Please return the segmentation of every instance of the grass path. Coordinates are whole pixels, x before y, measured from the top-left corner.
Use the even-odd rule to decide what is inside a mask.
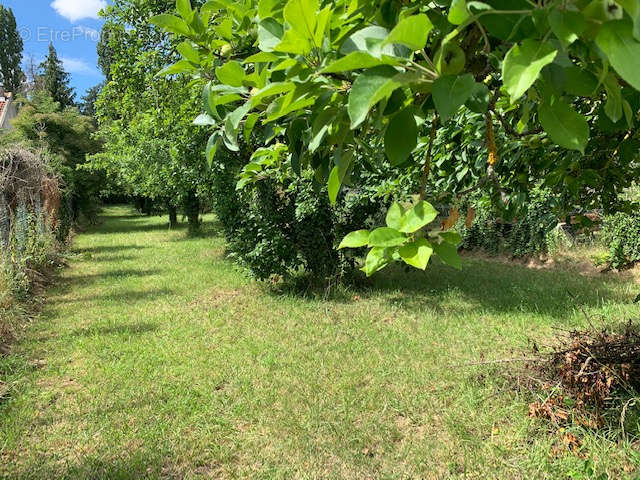
[[[640,313],[630,302],[636,287],[630,281],[612,276],[591,278],[563,272],[534,270],[479,260],[466,260],[463,273],[436,265],[426,273],[387,272],[366,288],[338,291],[329,301],[273,291],[249,281],[224,258],[224,244],[209,217],[202,238],[188,239],[183,230],[167,232],[166,219],[142,217],[123,207],[107,208],[103,223],[77,237],[68,269],[51,290],[44,310],[9,357],[0,360],[0,376],[7,376],[11,394],[0,402],[0,478],[27,479],[249,478],[253,479],[564,478],[571,472],[584,472],[584,459],[572,454],[550,455],[553,444],[562,440],[542,423],[526,417],[530,395],[515,390],[504,366],[455,368],[451,365],[520,354],[530,339],[548,339],[554,326],[570,327],[583,323],[582,315],[566,294],[569,290],[589,312],[621,320]],[[639,471],[638,445],[575,429],[584,455],[592,460],[597,474],[606,473],[612,478],[637,478]]]

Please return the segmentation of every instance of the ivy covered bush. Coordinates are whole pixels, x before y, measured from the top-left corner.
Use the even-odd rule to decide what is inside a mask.
[[[384,205],[367,192],[353,190],[344,193],[344,200],[336,207],[332,207],[327,195],[317,195],[323,188],[314,179],[310,170],[298,175],[277,175],[265,168],[260,175],[243,185],[237,182],[238,175],[245,175],[247,170],[240,167],[246,163],[234,155],[224,155],[225,159],[212,167],[222,169],[215,177],[210,194],[213,199],[214,208],[228,243],[228,255],[258,279],[264,280],[276,275],[287,278],[297,273],[305,273],[317,279],[325,279],[347,275],[355,265],[353,254],[346,254],[336,249],[342,238],[351,231],[365,224],[373,224],[375,219],[384,213]]]
[[[610,265],[615,268],[623,268],[632,265],[640,260],[640,212],[635,212],[631,214],[620,212],[612,216],[606,218],[603,228],[602,239],[609,249],[610,261]]]
[[[556,230],[558,219],[554,211],[558,200],[548,190],[537,188],[531,192],[529,200],[523,203],[523,207],[513,219],[504,219],[501,215],[490,203],[480,203],[476,210],[476,216],[471,226],[460,225],[463,239],[463,248],[470,250],[479,249],[493,254],[506,253],[518,257],[522,257],[547,253],[557,245]]]

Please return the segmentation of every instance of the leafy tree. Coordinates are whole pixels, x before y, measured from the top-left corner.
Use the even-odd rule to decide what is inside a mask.
[[[57,53],[52,43],[50,43],[48,55],[45,60],[40,66],[42,73],[42,86],[46,92],[50,95],[53,100],[59,104],[62,109],[74,105],[74,100],[75,94],[69,85],[70,79],[70,75],[64,70],[62,62],[58,57]]]
[[[313,168],[318,181],[326,184],[331,202],[335,202],[379,150],[394,168],[390,181],[416,169],[422,173],[416,201],[406,204],[394,203],[389,209],[385,228],[353,232],[344,239],[342,247],[370,247],[364,269],[370,275],[396,260],[424,269],[433,253],[452,266],[461,265],[455,249],[461,238],[453,232],[426,228],[437,216],[436,210],[424,200],[434,171],[444,170],[444,182],[455,188],[451,175],[465,179],[460,170],[437,169],[432,153],[439,132],[466,111],[483,128],[473,145],[479,175],[474,189],[482,189],[506,207],[520,199],[522,190],[513,186],[537,179],[557,186],[577,199],[585,199],[595,188],[603,205],[614,203],[621,188],[637,177],[637,119],[640,84],[640,11],[635,1],[569,0],[534,3],[528,0],[473,2],[462,0],[427,2],[391,0],[248,0],[241,2],[214,0],[195,10],[188,0],[176,0],[177,15],[161,14],[151,20],[184,41],[177,47],[183,58],[165,69],[165,74],[189,73],[203,86],[204,113],[197,121],[213,129],[207,148],[209,160],[215,161],[215,150],[222,145],[232,151],[239,151],[238,134],[248,135],[256,124],[268,127],[274,134],[265,137],[264,147],[273,150],[283,143],[288,145],[290,165]],[[517,162],[497,144],[505,133],[517,143]],[[599,188],[608,179],[616,184],[614,189]],[[542,158],[536,157],[541,142],[547,143]],[[506,174],[500,166],[509,163]]]
[[[103,82],[99,84],[90,88],[82,98],[81,104],[79,105],[80,111],[83,115],[93,118],[97,117],[96,116],[96,110],[95,105],[97,101],[99,95],[104,86]]]
[[[5,89],[10,92],[19,92],[25,79],[25,76],[20,66],[23,56],[23,41],[18,31],[15,17],[12,9],[8,9],[0,4],[0,79]]]
[[[173,1],[152,0],[141,2],[118,0],[105,10],[105,32],[98,50],[101,65],[108,78],[96,104],[101,136],[105,142],[105,151],[93,159],[94,166],[108,170],[117,178],[123,189],[132,195],[146,197],[166,206],[173,224],[177,223],[177,208],[182,207],[187,215],[191,231],[196,231],[199,226],[200,199],[208,182],[209,174],[204,155],[204,145],[208,136],[205,127],[194,132],[192,122],[199,109],[200,93],[189,84],[189,79],[174,81],[156,78],[156,74],[166,65],[167,58],[178,58],[167,34],[149,23],[149,18],[156,14],[174,10]]]
[[[22,142],[32,149],[40,151],[47,158],[52,169],[62,178],[73,215],[77,220],[81,214],[91,222],[97,213],[98,197],[105,183],[104,176],[99,172],[90,172],[82,168],[87,162],[87,155],[95,154],[101,149],[101,143],[94,138],[95,127],[91,118],[80,114],[76,108],[63,108],[44,91],[34,92],[31,99],[25,102],[13,122],[14,130],[0,137],[3,144],[10,145]]]

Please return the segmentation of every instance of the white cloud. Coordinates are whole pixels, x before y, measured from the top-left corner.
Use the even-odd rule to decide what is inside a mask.
[[[62,57],[61,59],[65,70],[70,73],[88,76],[98,76],[100,75],[96,68],[92,66],[84,60],[76,58],[68,57]]]
[[[97,19],[99,11],[107,6],[106,0],[54,0],[51,5],[57,13],[66,18],[72,22],[85,18],[92,18]]]

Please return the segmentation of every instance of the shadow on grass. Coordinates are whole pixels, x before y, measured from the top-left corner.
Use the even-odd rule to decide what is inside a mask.
[[[167,289],[152,289],[143,291],[132,291],[116,292],[80,297],[55,299],[51,299],[48,303],[54,306],[56,305],[95,302],[103,303],[108,302],[119,303],[129,305],[134,303],[154,301],[174,294],[173,290]]]
[[[213,238],[222,235],[222,231],[221,224],[217,221],[207,221],[203,222],[199,231],[190,235],[188,228],[188,224],[183,222],[174,227],[170,227],[167,219],[156,217],[141,217],[127,218],[120,220],[115,217],[108,216],[102,218],[106,221],[99,226],[91,230],[91,234],[117,234],[165,232],[170,233],[180,232],[185,235],[171,240],[187,240],[193,238]]]
[[[329,296],[324,289],[311,290],[289,285],[266,289],[272,294],[289,296],[314,302],[325,299],[337,303],[351,303],[357,297],[364,299],[379,298],[410,313],[419,313],[428,310],[443,314],[462,313],[466,311],[497,313],[527,313],[548,315],[557,319],[567,318],[576,307],[596,307],[608,302],[631,303],[633,298],[625,293],[626,279],[611,274],[590,277],[558,269],[532,269],[521,265],[500,263],[489,260],[465,259],[463,271],[457,271],[434,260],[425,273],[414,269],[406,270],[394,264],[368,280],[359,275],[352,283],[331,288]]]
[[[438,298],[446,302],[456,297],[482,310],[499,313],[510,312],[543,314],[558,318],[565,318],[578,306],[596,307],[608,302],[628,303],[632,300],[623,293],[625,280],[615,276],[589,277],[566,271],[533,269],[515,264],[505,264],[482,260],[467,260],[462,271],[453,270],[443,265],[435,265],[431,271],[423,272],[414,271],[404,272],[400,269],[393,269],[375,281],[373,291],[390,295],[403,308],[419,311],[424,300]]]
[[[44,480],[57,479],[80,480],[107,480],[114,479],[127,480],[173,478],[185,478],[173,472],[166,466],[170,459],[166,455],[166,451],[162,454],[158,451],[154,452],[145,449],[138,452],[123,452],[120,458],[116,457],[108,461],[90,456],[82,456],[63,464],[57,462],[53,455],[48,457],[41,454],[35,458],[29,459],[20,472],[8,477],[3,477],[0,472],[0,478],[10,478],[16,480]]]
[[[99,246],[83,248],[73,248],[71,253],[82,254],[87,254],[96,255],[104,253],[115,252],[120,252],[130,250],[140,250],[150,248],[147,246],[139,245],[135,245],[111,245]]]
[[[80,275],[65,277],[61,277],[57,283],[58,290],[60,293],[64,293],[78,286],[86,286],[101,281],[112,279],[124,279],[132,277],[140,278],[149,276],[158,275],[164,272],[162,269],[148,269],[144,270],[140,269],[119,269],[103,272],[98,274],[84,275]]]
[[[159,327],[151,323],[137,323],[133,324],[126,324],[114,326],[93,326],[76,330],[68,334],[68,336],[73,337],[107,336],[108,335],[132,335],[134,334],[139,335],[155,331]]]

